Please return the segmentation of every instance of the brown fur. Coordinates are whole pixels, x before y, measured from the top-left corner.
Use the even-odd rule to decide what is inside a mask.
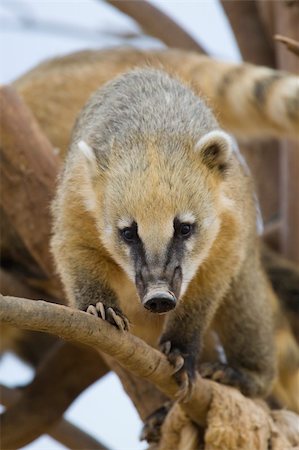
[[[84,309],[101,301],[106,308],[111,307],[127,316],[132,324],[132,331],[153,345],[171,343],[171,354],[184,356],[186,370],[192,379],[202,348],[205,335],[211,328],[216,330],[225,349],[229,366],[221,366],[224,382],[238,386],[245,394],[253,396],[265,395],[270,391],[275,372],[275,363],[271,305],[272,290],[268,284],[260,263],[256,232],[256,211],[250,178],[244,171],[237,157],[227,149],[226,135],[217,131],[218,126],[209,109],[187,88],[164,73],[148,70],[127,73],[94,94],[81,113],[76,125],[54,207],[54,231],[52,247],[56,262],[71,305]],[[186,293],[182,292],[176,308],[162,317],[147,311],[142,305],[144,292],[139,290],[138,277],[142,275],[145,293],[151,293],[151,279],[158,286],[167,282],[166,289],[174,292],[171,282],[175,265],[182,271],[182,286],[187,285]],[[174,230],[176,218],[190,212],[194,215],[197,231],[184,247],[182,257],[174,250],[166,258],[167,248],[175,243]],[[119,236],[118,223],[128,217],[138,225],[139,240],[130,252]],[[83,154],[79,148],[82,141],[88,144],[91,153]],[[166,272],[161,270],[167,259]],[[217,365],[211,375],[219,372]]]
[[[135,67],[149,66],[162,69],[177,75],[186,82],[191,84],[196,93],[204,97],[213,108],[223,128],[239,136],[258,135],[264,137],[268,135],[280,136],[284,135],[298,137],[299,114],[288,114],[287,109],[292,109],[292,105],[299,95],[297,77],[270,69],[246,64],[239,65],[217,61],[195,53],[176,50],[154,51],[144,51],[133,49],[114,49],[98,51],[85,51],[48,61],[38,66],[16,81],[14,85],[34,112],[42,128],[55,147],[65,154],[69,143],[69,136],[79,110],[83,107],[92,92],[117,75]]]
[[[214,106],[224,127],[237,133],[245,135],[255,133],[259,130],[264,134],[269,131],[278,134],[282,133],[294,135],[298,127],[298,119],[294,118],[287,124],[276,126],[278,131],[273,131],[273,125],[265,118],[265,114],[259,112],[260,108],[268,108],[275,100],[275,94],[272,100],[272,91],[295,77],[285,75],[285,79],[278,80],[267,86],[266,82],[259,88],[257,84],[253,90],[254,81],[250,81],[250,75],[261,76],[262,72],[252,66],[238,66],[214,61],[208,58],[191,53],[172,50],[161,52],[145,52],[131,49],[129,50],[87,51],[52,60],[42,64],[18,80],[14,84],[20,94],[33,111],[41,126],[52,143],[64,154],[68,147],[70,132],[78,112],[92,92],[104,83],[118,74],[138,65],[149,65],[168,70],[172,73],[179,73],[184,80],[192,83],[196,92],[202,92]],[[246,119],[234,112],[235,98],[241,97],[236,94],[240,86],[243,95],[245,86],[248,91],[248,95],[254,97],[253,91],[260,94],[256,96],[258,102],[252,102],[252,106],[249,111],[244,111]],[[154,325],[157,320],[152,320],[151,325],[156,331],[155,336],[159,335],[160,324]],[[136,318],[133,322],[139,323],[144,314],[142,310],[136,313]],[[293,393],[289,397],[295,397],[297,392]],[[137,330],[137,334],[142,334],[142,330]],[[280,97],[278,88],[276,98]],[[144,336],[148,341],[151,336]],[[126,293],[129,299],[130,290]],[[264,72],[265,80],[268,76]],[[292,408],[292,401],[288,405]]]

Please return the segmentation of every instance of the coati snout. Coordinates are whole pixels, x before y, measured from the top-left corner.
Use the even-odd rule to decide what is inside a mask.
[[[172,292],[163,290],[158,288],[152,290],[143,298],[142,303],[144,307],[153,313],[165,313],[175,308],[177,301],[176,297]]]
[[[182,271],[180,267],[176,267],[173,269],[170,263],[162,277],[160,271],[156,269],[156,274],[151,271],[148,266],[143,267],[143,270],[137,272],[135,280],[137,290],[142,304],[145,308],[153,313],[162,314],[174,309],[176,306],[181,293],[182,277]]]

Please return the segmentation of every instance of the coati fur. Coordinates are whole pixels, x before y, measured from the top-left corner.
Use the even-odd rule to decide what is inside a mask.
[[[132,332],[154,346],[159,345],[174,364],[183,356],[184,366],[180,373],[187,374],[190,383],[198,366],[207,377],[216,377],[221,382],[237,386],[247,396],[266,396],[271,389],[276,371],[272,304],[274,294],[262,269],[256,227],[256,209],[251,178],[237,156],[232,139],[219,126],[212,112],[190,88],[164,72],[148,68],[131,71],[115,79],[96,92],[83,109],[77,121],[53,206],[54,221],[52,251],[71,306],[95,313],[124,330],[129,319]],[[226,363],[204,364],[200,356],[209,330],[216,332],[225,350]]]
[[[42,63],[15,81],[14,86],[34,113],[40,125],[53,145],[63,156],[68,149],[70,133],[78,113],[93,92],[101,86],[118,75],[136,67],[150,67],[164,70],[179,77],[187,84],[192,84],[192,88],[196,94],[204,98],[215,113],[222,128],[232,133],[237,137],[279,137],[283,136],[298,139],[299,119],[298,103],[299,99],[298,76],[268,68],[245,63],[239,64],[224,62],[197,53],[174,49],[147,51],[130,48],[116,48],[112,49],[83,51],[52,59]]]
[[[290,136],[298,138],[299,114],[295,107],[298,96],[298,77],[267,68],[259,67],[248,64],[235,64],[218,61],[192,52],[168,49],[161,51],[147,51],[132,48],[126,49],[90,50],[52,59],[39,65],[14,82],[14,87],[31,109],[44,132],[53,145],[63,158],[67,152],[71,130],[79,111],[92,93],[99,87],[116,76],[137,66],[158,68],[179,76],[184,82],[192,84],[192,88],[197,95],[204,96],[217,115],[217,119],[223,128],[241,137],[256,136]],[[274,388],[276,401],[289,408],[299,411],[298,398],[299,385],[298,366],[294,368],[294,362],[298,361],[299,352],[288,325],[283,319],[283,315],[273,296],[272,308],[275,324],[279,324],[275,334],[277,345],[281,350],[278,364],[284,376],[279,378]],[[288,279],[293,281],[292,285],[288,282],[283,293],[283,297],[290,298],[299,287],[299,277],[288,267],[290,274]],[[276,259],[271,264],[271,275],[279,297],[281,293],[280,278],[283,274]],[[8,254],[14,246],[9,242],[5,242],[5,235],[1,232],[1,252],[3,256],[3,244]],[[9,344],[9,348],[19,346],[24,332],[18,331],[18,342],[8,342],[12,340],[5,338],[5,342]],[[289,383],[290,373],[297,384]],[[13,259],[14,255],[7,255]]]

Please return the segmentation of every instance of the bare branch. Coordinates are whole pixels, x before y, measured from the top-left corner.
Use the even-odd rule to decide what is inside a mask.
[[[275,40],[284,44],[285,44],[288,49],[289,50],[295,54],[299,56],[299,41],[297,41],[294,39],[289,38],[278,34],[274,36],[274,38]]]
[[[144,0],[134,1],[136,0],[125,0],[121,1],[117,0],[107,0],[107,2],[124,13],[136,20],[143,30],[152,36],[158,38],[168,46],[183,49],[196,51],[200,53],[205,53],[202,47],[184,30],[173,20],[156,7]]]
[[[275,54],[274,47],[269,40],[259,15],[257,5],[255,0],[244,0],[240,1],[228,0],[222,0],[221,3],[229,20],[243,58],[246,61],[256,64],[266,65],[270,67],[275,67]]]
[[[122,332],[106,322],[80,311],[76,311],[69,308],[48,303],[1,296],[0,301],[1,312],[0,318],[4,323],[19,324],[23,327],[56,333],[67,339],[81,342],[103,351],[112,356],[124,367],[136,375],[146,378],[152,382],[167,395],[174,398],[180,388],[172,377],[173,369],[164,355],[152,348],[136,337],[127,332]],[[259,450],[266,450],[270,445],[280,450],[292,449],[291,442],[295,439],[295,445],[299,444],[295,431],[299,424],[299,417],[295,414],[288,412],[288,419],[284,411],[276,413],[275,420],[266,406],[261,400],[256,402],[243,396],[238,390],[204,379],[197,377],[191,398],[185,403],[175,404],[176,418],[182,409],[186,414],[184,418],[185,425],[192,425],[190,420],[199,425],[206,427],[205,434],[205,444],[211,448],[228,448],[232,450],[244,450],[250,447]],[[169,430],[162,429],[162,437],[165,443],[166,434],[173,431],[171,416],[167,422]],[[177,440],[183,432],[182,428],[177,430]],[[193,427],[194,432],[199,436],[199,428]],[[173,445],[170,449],[179,447]]]
[[[41,301],[34,301],[11,297],[0,296],[0,318],[4,323],[8,323],[22,328],[49,332],[57,335],[64,339],[91,346],[112,356],[125,368],[137,376],[145,378],[153,383],[169,397],[174,398],[179,391],[179,387],[172,376],[173,370],[166,357],[158,351],[151,347],[135,336],[128,333],[122,333],[108,323],[85,313],[70,308]],[[207,411],[211,397],[211,390],[209,386],[209,382],[198,377],[192,397],[189,401],[184,404],[184,408],[190,417],[197,423],[201,425],[205,424]]]
[[[50,233],[50,203],[54,189],[59,162],[54,153],[51,145],[43,133],[29,109],[11,87],[0,87],[1,143],[1,158],[2,162],[1,181],[1,204],[7,216],[14,226],[26,247],[37,262],[47,275],[53,274],[52,260],[48,244]]]
[[[50,436],[64,445],[68,448],[76,450],[84,450],[88,449],[101,450],[109,450],[105,446],[93,438],[82,430],[65,419],[62,419],[55,424],[49,432],[49,436]],[[22,394],[20,390],[16,389],[12,389],[2,385],[0,385],[0,398],[1,402],[6,408],[11,406],[11,405],[19,400]]]

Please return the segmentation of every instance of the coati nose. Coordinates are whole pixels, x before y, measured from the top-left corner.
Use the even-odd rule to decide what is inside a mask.
[[[166,291],[152,291],[146,295],[142,303],[145,308],[154,313],[165,313],[175,308],[176,304],[176,299],[173,293]]]

